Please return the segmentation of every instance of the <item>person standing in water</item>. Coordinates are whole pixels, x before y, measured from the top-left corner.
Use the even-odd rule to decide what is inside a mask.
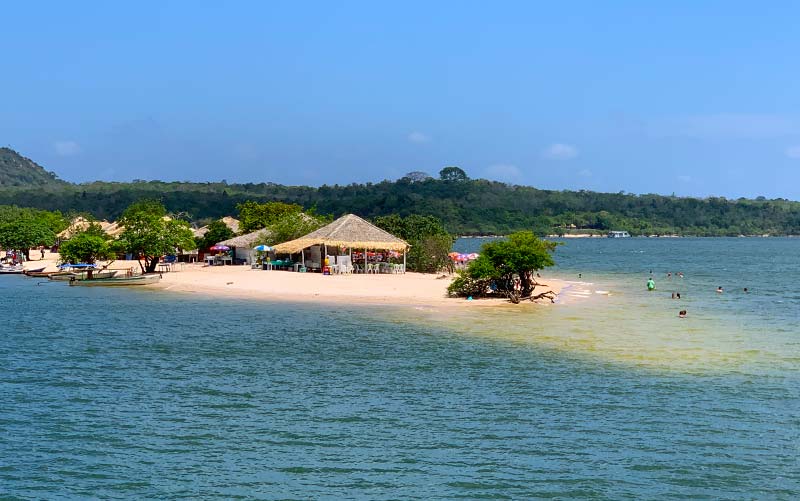
[[[655,290],[656,287],[655,282],[652,277],[648,279],[647,284],[647,289],[648,291],[652,291]]]

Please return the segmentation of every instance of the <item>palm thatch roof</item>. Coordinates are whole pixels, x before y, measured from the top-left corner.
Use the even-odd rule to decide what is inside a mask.
[[[220,219],[227,227],[236,234],[238,234],[240,230],[240,221],[230,216],[226,216]]]
[[[230,216],[226,216],[218,220],[225,224],[235,234],[239,232],[240,228],[240,221]],[[192,228],[191,230],[194,236],[200,238],[204,237],[209,230],[208,225],[197,228]]]
[[[374,249],[404,251],[410,246],[407,242],[383,230],[363,219],[353,214],[348,214],[317,230],[297,239],[274,246],[275,252],[291,254],[312,246],[324,244],[333,247],[343,247],[365,249]]]
[[[223,241],[217,243],[216,245],[224,245],[229,247],[252,248],[260,242],[265,240],[270,236],[271,232],[267,229],[261,229],[254,232],[244,235],[239,236]]]
[[[62,240],[67,240],[71,238],[76,234],[85,231],[93,224],[99,225],[104,232],[110,236],[116,238],[124,229],[124,227],[115,222],[109,222],[105,220],[99,221],[91,221],[79,216],[72,220],[68,228],[57,234],[57,237]]]

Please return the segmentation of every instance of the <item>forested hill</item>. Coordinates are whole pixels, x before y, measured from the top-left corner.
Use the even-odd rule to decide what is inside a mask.
[[[253,184],[150,182],[115,183],[99,182],[78,185],[56,182],[36,186],[0,186],[0,205],[15,205],[68,212],[88,212],[101,219],[116,219],[129,204],[143,198],[161,199],[169,211],[186,213],[192,219],[203,222],[218,217],[237,214],[236,205],[247,200],[296,203],[324,214],[340,215],[349,212],[368,218],[396,213],[404,216],[410,214],[433,215],[441,219],[448,231],[459,234],[505,234],[516,230],[531,229],[541,234],[557,233],[571,226],[601,231],[626,230],[634,234],[673,234],[706,236],[737,235],[800,235],[800,203],[786,200],[729,200],[722,198],[699,199],[657,195],[608,194],[585,191],[548,191],[484,180],[457,179],[435,179],[423,176],[406,178],[390,182],[315,187],[287,186],[269,183]]]
[[[65,184],[63,181],[59,180],[55,174],[46,170],[31,160],[22,156],[15,151],[3,146],[0,150],[0,187],[24,187],[61,184]]]

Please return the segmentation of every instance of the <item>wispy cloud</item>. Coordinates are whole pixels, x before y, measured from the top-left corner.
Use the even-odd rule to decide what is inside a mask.
[[[74,156],[80,153],[81,151],[80,145],[77,142],[69,140],[58,140],[53,145],[57,155],[64,157]]]
[[[488,178],[509,183],[519,182],[522,177],[522,173],[520,169],[514,165],[504,164],[495,164],[488,167],[485,172]]]
[[[577,157],[579,153],[578,149],[572,145],[560,143],[554,143],[543,150],[542,155],[545,158],[555,160],[568,160]]]
[[[407,138],[409,142],[416,143],[428,143],[432,141],[431,137],[423,133],[418,131],[414,131],[409,134]]]
[[[688,137],[702,139],[759,139],[783,137],[800,134],[800,118],[791,116],[762,114],[744,114],[725,113],[721,114],[694,115],[657,120],[649,124],[649,131],[656,136],[671,136]]]
[[[800,159],[800,146],[796,145],[797,146],[791,146],[787,148],[786,147],[785,154],[786,156],[792,159]]]

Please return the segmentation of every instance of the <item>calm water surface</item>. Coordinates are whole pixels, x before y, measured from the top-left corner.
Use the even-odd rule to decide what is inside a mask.
[[[575,240],[558,249],[559,274],[576,278],[569,290],[592,293],[543,308],[466,309],[456,315],[430,308],[316,307],[223,300],[150,291],[80,289],[13,276],[0,277],[0,304],[7,315],[0,332],[0,499],[112,498],[417,499],[631,498],[796,499],[800,494],[800,330],[798,326],[800,240],[787,239]],[[651,268],[659,288],[654,294],[643,291]],[[667,280],[666,271],[682,271],[686,278]],[[682,302],[669,299],[671,290],[682,290]],[[691,312],[687,320],[675,317],[683,307]],[[465,251],[479,242],[459,241]],[[727,290],[721,297],[713,291],[719,284]]]

